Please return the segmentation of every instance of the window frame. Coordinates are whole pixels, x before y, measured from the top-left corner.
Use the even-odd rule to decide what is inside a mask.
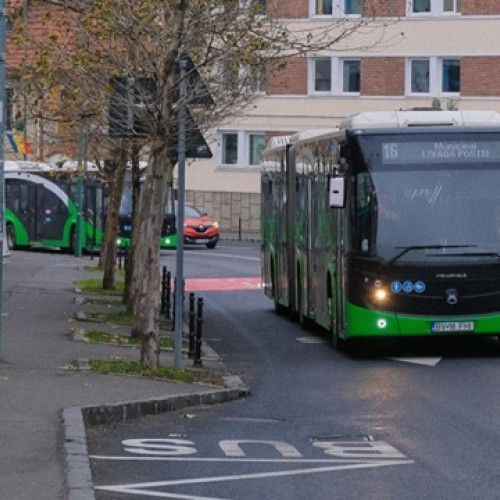
[[[252,151],[251,144],[251,138],[254,136],[263,136],[263,149],[265,146],[265,142],[266,132],[259,130],[238,130],[230,129],[228,130],[219,130],[217,134],[218,138],[218,164],[220,168],[227,169],[256,169],[260,168],[260,162],[253,164],[251,162],[251,155]],[[224,135],[236,135],[236,163],[224,163]]]
[[[319,96],[359,96],[361,92],[361,64],[362,58],[358,57],[351,57],[347,56],[343,57],[333,56],[320,56],[318,57],[312,57],[309,59],[308,72],[308,95]],[[344,68],[346,62],[355,62],[353,61],[359,62],[359,73],[360,77],[359,90],[355,91],[348,91],[344,90]],[[330,90],[316,90],[316,63],[317,59],[330,60]]]
[[[339,69],[338,73],[341,77],[341,81],[339,81],[340,93],[342,95],[359,95],[361,88],[361,58],[340,58],[339,61]],[[345,90],[345,82],[346,84],[345,73],[346,65],[347,61],[348,63],[357,62],[358,64],[358,89],[354,91],[352,90]]]
[[[228,130],[226,131],[221,131],[220,136],[220,164],[229,167],[237,166],[240,152],[239,149],[239,139],[237,131]],[[229,136],[236,136],[236,154],[235,163],[230,163],[226,162],[227,159],[226,144],[225,138]]]
[[[413,10],[414,0],[407,0],[406,5],[406,11],[408,17],[426,17],[449,16],[461,16],[462,0],[453,0],[453,10],[448,11],[444,9],[444,2],[447,0],[429,0],[430,6],[430,10],[425,12],[414,12]]]
[[[445,96],[450,96],[455,97],[460,96],[461,88],[457,92],[447,91],[443,90],[444,76],[444,63],[447,61],[459,61],[459,72],[461,68],[461,58],[456,56],[441,56],[439,57],[433,56],[431,57],[410,57],[405,60],[405,96],[414,97]],[[412,61],[425,60],[429,61],[429,92],[412,92]],[[461,82],[459,79],[459,87],[461,87]]]
[[[323,4],[327,3],[331,3],[331,13],[321,14],[323,13],[317,13],[317,5],[319,0],[309,0],[309,14],[311,18],[360,18],[362,15],[362,2],[360,2],[360,13],[346,13],[346,3],[352,0],[320,0]]]

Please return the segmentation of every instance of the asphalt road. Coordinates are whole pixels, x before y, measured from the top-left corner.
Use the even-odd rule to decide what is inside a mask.
[[[88,429],[89,447],[97,500],[162,498],[195,499],[369,499],[498,499],[500,483],[499,427],[500,397],[498,386],[500,348],[497,340],[423,342],[371,345],[354,355],[334,351],[323,334],[303,330],[290,319],[275,315],[272,304],[259,289],[204,290],[205,311],[204,334],[207,341],[222,357],[231,371],[241,376],[253,392],[247,400],[145,418],[123,424]],[[214,250],[194,249],[186,252],[185,277],[247,278],[259,276],[259,244],[222,243]]]

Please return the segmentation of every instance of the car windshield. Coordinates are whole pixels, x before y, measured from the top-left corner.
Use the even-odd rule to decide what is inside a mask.
[[[202,216],[201,212],[194,207],[189,205],[185,205],[184,212],[184,216],[187,217],[193,217],[197,218]],[[172,208],[173,208],[170,204],[166,209],[166,213],[170,213],[169,214],[173,213]],[[174,208],[175,212],[176,215],[177,213],[177,203]]]

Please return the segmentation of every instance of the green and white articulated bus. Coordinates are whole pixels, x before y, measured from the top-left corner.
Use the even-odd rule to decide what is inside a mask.
[[[26,247],[58,248],[71,252],[75,252],[78,210],[76,205],[77,193],[77,183],[74,177],[75,172],[59,169],[46,163],[26,161],[6,161],[4,173],[5,189],[5,204],[4,213],[7,244],[9,248]],[[102,183],[97,179],[84,179],[83,183],[82,204],[82,222],[81,245],[84,251],[100,249],[105,221],[106,199]]]
[[[500,335],[500,113],[478,111],[407,111],[362,113],[345,119],[336,129],[302,131],[292,136],[273,138],[263,154],[261,195],[262,277],[265,292],[274,302],[276,310],[295,313],[302,323],[313,322],[330,331],[335,345],[340,348],[356,338],[461,335]]]

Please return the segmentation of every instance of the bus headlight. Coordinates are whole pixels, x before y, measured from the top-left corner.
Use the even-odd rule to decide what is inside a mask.
[[[374,297],[376,301],[380,302],[384,302],[387,298],[387,291],[383,288],[377,288],[374,293]]]

